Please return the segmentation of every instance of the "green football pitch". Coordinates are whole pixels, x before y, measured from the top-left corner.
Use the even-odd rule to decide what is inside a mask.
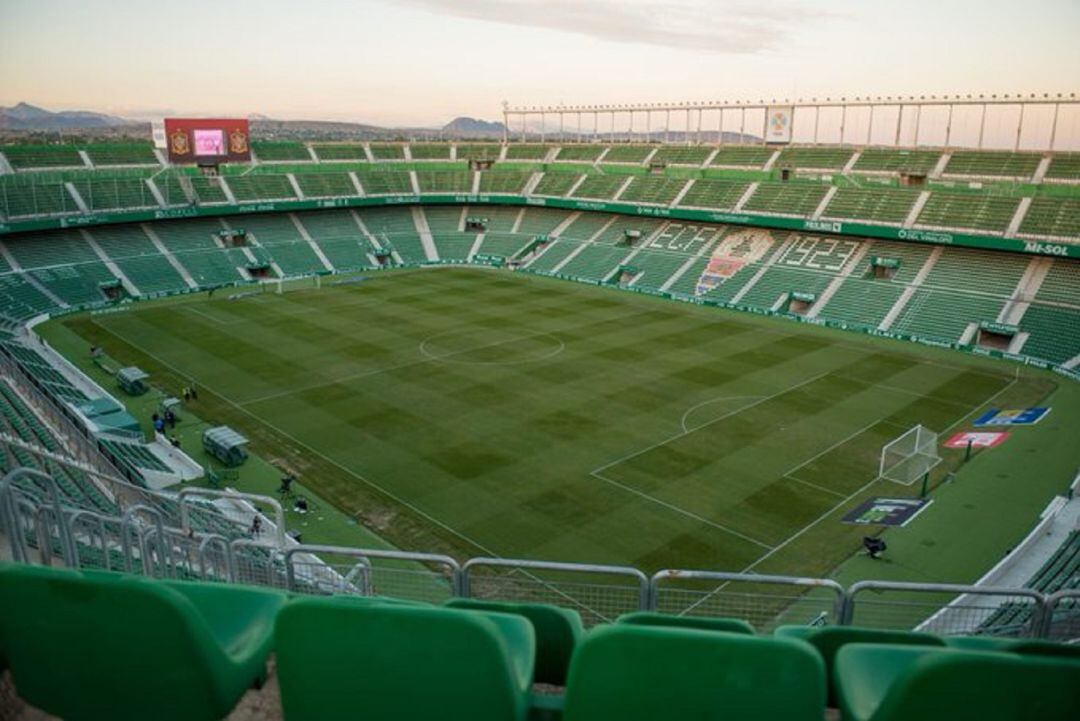
[[[479,555],[628,564],[650,571],[666,567],[826,575],[857,550],[865,528],[839,523],[843,515],[869,496],[916,496],[920,487],[876,479],[881,447],[918,423],[944,435],[965,428],[976,412],[991,405],[1009,408],[1036,404],[1056,387],[1046,373],[1017,373],[1014,366],[930,348],[505,271],[457,268],[376,273],[361,282],[228,299],[222,294],[136,304],[124,312],[70,317],[64,324],[120,361],[142,365],[173,394],[192,379],[201,390],[200,411],[210,421],[232,425],[251,438],[253,449],[265,458],[286,458],[318,495],[402,548],[451,552],[459,558]],[[959,452],[947,453],[934,481],[959,464]]]

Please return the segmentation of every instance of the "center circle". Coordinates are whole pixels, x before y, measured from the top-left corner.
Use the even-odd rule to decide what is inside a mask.
[[[508,365],[542,361],[555,356],[565,349],[565,345],[561,339],[550,333],[535,333],[495,328],[466,328],[439,332],[424,339],[419,345],[420,353],[431,360],[442,362],[475,365]]]

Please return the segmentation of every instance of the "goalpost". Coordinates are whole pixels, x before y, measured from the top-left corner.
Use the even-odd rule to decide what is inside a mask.
[[[938,455],[938,435],[921,425],[917,425],[894,440],[883,446],[880,460],[879,477],[903,484],[909,485],[924,477],[943,460]]]
[[[322,278],[319,274],[309,276],[298,276],[282,278],[275,278],[263,280],[260,284],[261,288],[264,293],[273,293],[278,295],[295,290],[303,290],[320,289],[322,286]]]

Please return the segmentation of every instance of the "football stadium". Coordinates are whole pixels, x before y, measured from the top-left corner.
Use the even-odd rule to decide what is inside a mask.
[[[341,112],[308,100],[279,120],[260,115],[286,83],[253,101],[218,77],[205,107],[180,97],[133,117],[0,106],[0,719],[386,719],[628,721],[660,719],[1073,720],[1080,718],[1080,110],[1074,66],[1064,89],[934,94],[939,78],[906,74],[904,93],[857,95],[753,90],[721,100],[625,102],[637,92],[665,96],[664,86],[627,80],[613,104],[595,78],[565,78],[582,102],[495,102],[445,126],[355,121],[438,101],[441,73],[398,92],[361,78],[363,101]],[[700,33],[726,33],[710,7],[591,4],[480,1],[485,17],[430,1],[391,10],[376,0],[369,7],[467,30],[481,44],[493,29],[580,53],[577,42],[753,66],[779,50],[671,48],[589,27],[593,17],[640,23],[646,8],[660,18],[656,31],[707,15]],[[464,49],[454,70],[526,101],[553,93],[517,60],[488,77]],[[1040,25],[1050,34],[1080,30],[1076,6],[1046,0]],[[41,18],[13,4],[0,40],[39,37]],[[328,39],[325,54],[294,60],[317,88],[331,54],[352,52]],[[118,95],[132,69],[84,56]],[[779,21],[731,5],[733,28]],[[836,22],[799,4],[784,8],[810,24]],[[28,88],[61,82],[43,68]]]

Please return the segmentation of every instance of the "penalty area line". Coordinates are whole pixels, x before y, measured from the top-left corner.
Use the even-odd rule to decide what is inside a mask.
[[[664,501],[633,487],[606,477],[597,471],[592,471],[590,475],[622,490],[640,497],[648,501],[734,536],[767,550],[773,550],[773,546],[747,535],[668,502]]]

